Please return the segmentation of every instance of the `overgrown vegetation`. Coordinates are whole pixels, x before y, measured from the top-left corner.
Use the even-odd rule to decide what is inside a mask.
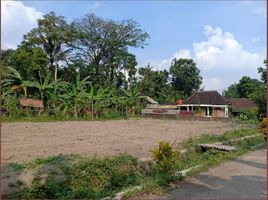
[[[53,11],[37,20],[37,27],[25,34],[24,39],[16,49],[2,50],[3,77],[2,84],[2,110],[5,120],[9,121],[29,118],[38,114],[30,113],[22,109],[19,100],[23,98],[31,98],[43,100],[44,110],[43,116],[36,119],[57,119],[61,120],[91,118],[91,119],[125,117],[139,115],[141,109],[145,107],[145,96],[150,96],[160,102],[175,102],[179,99],[185,99],[200,87],[202,80],[198,67],[193,59],[174,59],[170,64],[169,70],[154,70],[155,66],[139,66],[135,55],[131,54],[128,48],[144,48],[149,35],[138,23],[132,20],[114,21],[100,18],[90,13],[68,24],[63,16],[58,16]],[[241,97],[252,98],[258,106],[258,116],[263,117],[266,111],[265,100],[265,68],[258,68],[262,81],[247,77],[243,77],[238,84],[232,85],[225,93],[225,97]]]
[[[37,159],[27,164],[9,164],[18,174],[28,170],[34,170],[34,178],[31,185],[27,187],[15,194],[10,194],[5,198],[21,198],[72,199],[86,198],[89,199],[99,199],[108,196],[112,196],[116,193],[132,186],[142,185],[143,187],[141,191],[132,192],[127,194],[127,196],[143,192],[160,192],[172,182],[176,182],[180,181],[182,177],[175,176],[175,172],[180,171],[198,165],[202,165],[202,167],[190,172],[189,176],[217,165],[222,161],[233,159],[238,156],[243,154],[250,150],[264,147],[264,140],[262,135],[242,141],[229,141],[232,139],[253,135],[260,133],[255,129],[245,129],[227,132],[220,136],[204,135],[198,138],[194,138],[190,139],[184,143],[184,147],[188,151],[184,154],[178,154],[178,149],[173,145],[168,142],[162,142],[152,150],[152,156],[153,160],[147,163],[139,162],[137,158],[124,154],[111,157],[99,158],[100,157],[86,158],[77,155],[65,156],[57,156]],[[233,152],[226,152],[214,150],[210,150],[203,152],[196,148],[198,143],[211,143],[213,142],[222,142],[226,144],[232,144],[236,146],[237,150]]]
[[[29,113],[22,109],[19,100],[23,98],[30,98],[39,99],[44,102],[44,118],[59,119],[80,119],[86,117],[93,119],[123,117],[138,115],[145,104],[145,96],[151,96],[159,101],[176,101],[178,97],[189,93],[189,89],[198,89],[201,83],[200,72],[193,60],[189,59],[174,60],[172,66],[173,80],[171,84],[168,71],[156,71],[150,66],[138,68],[135,55],[129,53],[129,48],[144,48],[149,37],[148,33],[142,29],[138,23],[132,20],[114,21],[100,18],[90,13],[68,24],[63,16],[57,16],[53,11],[37,20],[37,27],[26,33],[22,42],[15,50],[9,49],[2,51],[3,74],[2,89],[2,109],[4,113],[4,120],[14,120],[37,115],[33,113]],[[184,78],[188,80],[196,76],[196,82],[187,88],[176,88],[175,82]],[[190,68],[195,74],[182,75],[174,72],[187,63],[182,69]],[[177,75],[181,77],[176,79]]]
[[[255,115],[257,115],[260,119],[266,116],[266,86],[267,82],[266,77],[266,67],[267,63],[265,59],[264,63],[265,67],[260,67],[258,68],[258,72],[260,75],[261,80],[251,78],[247,76],[243,76],[239,81],[238,83],[235,83],[228,87],[228,89],[223,92],[225,97],[230,98],[249,98],[253,100],[256,104],[257,106],[257,110],[255,111]]]

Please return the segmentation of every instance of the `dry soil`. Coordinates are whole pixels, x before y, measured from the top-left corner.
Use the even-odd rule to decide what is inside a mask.
[[[29,122],[7,123],[2,124],[2,162],[6,163],[11,162],[16,162],[20,163],[27,162],[35,158],[62,154],[62,155],[74,153],[86,156],[90,156],[95,154],[102,155],[112,155],[120,153],[127,153],[140,158],[146,158],[150,157],[150,150],[162,140],[175,141],[179,143],[191,137],[198,136],[205,133],[212,134],[221,134],[226,131],[234,128],[230,123],[217,121],[196,121],[174,120],[146,119],[133,119],[129,120],[95,121],[50,122]]]

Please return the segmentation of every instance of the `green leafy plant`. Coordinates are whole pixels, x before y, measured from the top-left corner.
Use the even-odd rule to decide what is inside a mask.
[[[255,110],[253,109],[246,109],[242,110],[239,116],[239,119],[243,121],[249,121],[249,120],[253,121],[257,121],[257,115]]]
[[[161,141],[158,146],[152,149],[152,158],[159,166],[162,172],[169,174],[173,172],[174,168],[175,161],[177,158],[179,154],[179,152],[175,150],[174,151],[173,144],[175,143],[171,144],[170,143],[165,141]]]

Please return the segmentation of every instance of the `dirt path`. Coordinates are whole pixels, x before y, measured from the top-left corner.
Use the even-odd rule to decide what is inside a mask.
[[[181,142],[192,136],[197,136],[205,133],[214,134],[219,134],[232,129],[230,124],[222,122],[204,121],[161,120],[155,119],[133,119],[129,120],[97,121],[48,122],[34,123],[29,122],[17,123],[8,123],[2,125],[2,162],[26,162],[38,157],[72,153],[86,155],[110,155],[125,152],[138,157],[143,158],[149,157],[151,148],[156,145],[160,140],[167,140]]]
[[[163,196],[145,195],[138,197],[131,198],[131,200],[147,200],[151,199],[156,200],[169,200],[173,199],[194,200],[224,200],[228,199],[245,200],[262,200],[266,199],[267,195],[266,186],[266,150],[258,150],[247,154],[230,162],[226,162],[218,167],[211,169],[207,172],[202,173],[198,176],[189,178],[176,189],[171,190],[168,194]]]

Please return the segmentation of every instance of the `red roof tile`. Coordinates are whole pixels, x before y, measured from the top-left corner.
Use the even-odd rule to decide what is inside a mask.
[[[232,98],[228,99],[228,100],[232,107],[232,111],[235,112],[239,112],[244,109],[250,109],[255,107],[256,105],[251,99],[245,98]]]

